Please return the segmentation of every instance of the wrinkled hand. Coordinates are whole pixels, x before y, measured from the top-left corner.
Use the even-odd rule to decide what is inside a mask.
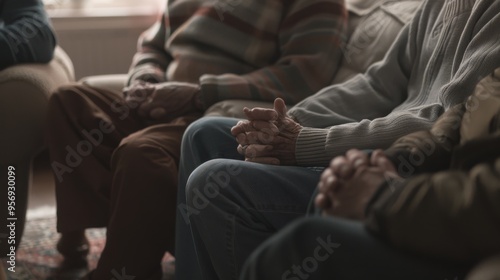
[[[279,98],[275,100],[273,109],[257,108],[252,109],[244,108],[244,112],[249,120],[241,121],[235,126],[231,130],[232,135],[236,137],[238,144],[238,152],[245,156],[246,161],[268,164],[279,165],[296,165],[295,154],[296,141],[301,130],[302,126],[287,116],[287,109],[283,100]]]
[[[142,80],[136,80],[131,84],[124,88],[122,92],[125,99],[126,105],[131,109],[137,109],[141,104],[145,102],[149,99],[155,88],[155,84],[148,83]]]
[[[318,187],[318,194],[315,199],[315,203],[317,207],[323,209],[323,215],[333,215],[347,218],[360,220],[364,219],[364,211],[370,199],[384,181],[393,178],[399,178],[392,163],[387,159],[381,150],[375,150],[369,159],[367,154],[358,150],[351,150],[346,153],[346,156],[340,156],[333,159],[330,165],[322,174]]]
[[[140,82],[124,89],[125,101],[130,108],[137,109],[138,116],[146,120],[155,121],[168,121],[187,114],[202,111],[201,105],[199,101],[200,87],[196,84],[177,82],[169,82],[157,84],[153,84]]]

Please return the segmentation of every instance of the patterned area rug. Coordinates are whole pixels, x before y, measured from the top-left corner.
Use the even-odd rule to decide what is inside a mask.
[[[12,280],[47,280],[52,279],[62,259],[62,257],[55,248],[59,235],[56,231],[56,220],[55,217],[45,218],[32,219],[27,222],[22,240],[17,252],[15,272],[7,271],[8,266],[3,259],[2,263],[7,273],[7,279]],[[96,265],[105,243],[105,229],[89,229],[86,233],[91,245],[88,258],[89,264],[89,268],[93,269]]]
[[[56,244],[60,236],[56,231],[56,217],[39,218],[29,219],[25,227],[25,231],[19,248],[16,254],[16,263],[15,272],[7,271],[8,266],[5,259],[2,259],[1,265],[3,265],[7,273],[7,280],[58,280],[54,276],[62,260],[62,256],[56,251]],[[96,267],[99,257],[105,245],[105,237],[106,233],[105,229],[87,229],[86,235],[90,243],[90,252],[88,256],[88,267],[90,270]],[[173,275],[175,270],[174,259],[172,255],[166,253],[162,261],[162,266],[164,275],[163,280],[173,280]],[[63,279],[77,280],[80,277],[72,277],[69,275]]]

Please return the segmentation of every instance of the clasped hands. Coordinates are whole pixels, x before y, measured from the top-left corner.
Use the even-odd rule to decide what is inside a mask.
[[[150,121],[169,121],[177,117],[196,112],[202,112],[202,106],[199,100],[200,89],[199,85],[195,84],[179,82],[169,82],[154,84],[141,81],[137,81],[128,87],[124,88],[123,92],[127,106],[135,110],[140,118]]]
[[[274,108],[270,109],[264,108],[244,108],[244,112],[248,120],[238,122],[231,130],[232,135],[236,137],[238,144],[237,151],[244,156],[246,161],[274,165],[296,165],[295,152],[296,142],[299,134],[303,127],[287,115],[287,109],[283,100],[278,97],[274,103]]]
[[[356,220],[364,220],[365,216],[365,210],[370,200],[385,180],[400,179],[393,164],[384,154],[382,150],[376,150],[369,157],[367,153],[354,149],[348,151],[345,156],[339,156],[334,158],[322,174],[318,187],[318,193],[315,199],[315,205],[322,210],[323,215],[341,217]]]
[[[323,215],[340,217],[357,220],[365,220],[365,209],[372,197],[385,180],[401,179],[393,164],[385,155],[382,150],[375,150],[370,156],[364,152],[354,149],[348,151],[345,156],[335,157],[324,171],[318,184],[318,193],[315,199],[315,205],[322,210]],[[236,137],[238,144],[238,152],[244,156],[246,161],[276,165],[296,165],[295,148],[298,136],[303,127],[287,115],[287,109],[283,100],[279,98],[275,100],[273,109],[257,108],[251,109],[243,108],[247,119],[239,122],[231,130],[232,135]]]

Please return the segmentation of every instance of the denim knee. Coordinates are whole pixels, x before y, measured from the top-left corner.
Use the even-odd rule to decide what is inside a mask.
[[[192,123],[186,130],[184,134],[183,141],[183,145],[188,145],[188,147],[200,142],[204,142],[215,137],[216,132],[220,130],[221,127],[225,127],[228,118],[218,117],[204,117]],[[230,133],[228,130],[225,134]]]
[[[241,171],[240,161],[223,159],[216,159],[207,162],[198,167],[191,175],[188,180],[186,187],[186,203],[183,207],[187,208],[189,214],[199,215],[208,205],[223,197],[222,192],[229,187],[232,178],[238,175]],[[191,215],[183,215],[186,220]]]

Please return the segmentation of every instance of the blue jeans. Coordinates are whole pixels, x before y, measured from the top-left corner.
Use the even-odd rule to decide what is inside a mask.
[[[176,244],[175,248],[176,268],[176,280],[195,280],[202,279],[200,270],[198,264],[196,251],[192,239],[192,233],[189,219],[186,215],[186,184],[190,174],[201,164],[212,159],[219,158],[244,159],[236,150],[238,144],[235,139],[230,133],[230,129],[239,121],[233,118],[207,117],[199,120],[191,124],[184,133],[181,149],[181,156],[179,166],[179,174],[177,200],[176,229]]]
[[[302,219],[293,223],[265,242],[249,257],[241,275],[241,280],[266,280],[283,279],[293,280],[306,279],[310,280],[329,279],[354,280],[362,279],[407,280],[456,280],[463,279],[468,267],[462,264],[456,264],[424,258],[405,252],[399,251],[367,232],[362,223],[336,218],[328,218],[314,217]]]
[[[176,245],[176,276],[178,280],[213,279],[237,279],[245,261],[252,251],[266,239],[295,219],[305,215],[309,201],[324,168],[312,168],[273,166],[244,162],[236,150],[237,144],[229,129],[236,124],[238,120],[223,118],[204,118],[192,124],[184,135],[180,168]]]

